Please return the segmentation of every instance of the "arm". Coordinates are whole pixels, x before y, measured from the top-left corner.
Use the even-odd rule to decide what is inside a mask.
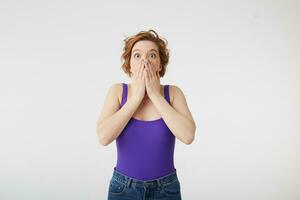
[[[106,146],[115,140],[120,134],[132,116],[139,105],[138,101],[132,98],[128,99],[121,109],[119,109],[120,107],[117,94],[118,88],[119,87],[123,86],[119,84],[113,84],[109,89],[103,105],[102,110],[96,124],[96,130],[99,141],[103,146]]]
[[[180,88],[176,86],[170,85],[170,93],[172,92],[174,97],[173,104],[172,102],[173,107],[168,103],[162,95],[158,94],[152,96],[151,99],[153,103],[161,115],[167,125],[172,132],[175,136],[177,138],[181,141],[186,144],[191,144],[194,139],[195,135],[196,126],[192,116],[190,112],[184,95]]]

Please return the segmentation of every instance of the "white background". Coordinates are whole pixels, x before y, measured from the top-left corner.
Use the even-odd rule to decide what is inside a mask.
[[[116,160],[116,149],[115,142],[105,147],[99,145],[95,129],[96,122],[109,86],[118,82],[131,82],[121,68],[121,57],[124,38],[144,30],[153,29],[169,41],[170,59],[166,74],[160,83],[176,85],[182,89],[197,125],[196,137],[192,145],[186,145],[177,140],[175,150],[175,163],[181,183],[183,200],[300,200],[299,124],[300,102],[299,85],[300,47],[299,34],[300,6],[299,1],[182,1],[108,1],[10,1],[0,0],[0,185],[0,200],[95,200],[106,199],[109,183]]]

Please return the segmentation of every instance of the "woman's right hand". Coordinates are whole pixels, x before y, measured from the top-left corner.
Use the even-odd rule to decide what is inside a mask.
[[[145,78],[144,74],[146,69],[145,68],[145,64],[143,60],[141,60],[141,62],[137,71],[137,73],[133,74],[132,81],[132,92],[131,97],[140,103],[144,97],[144,96],[146,92]]]

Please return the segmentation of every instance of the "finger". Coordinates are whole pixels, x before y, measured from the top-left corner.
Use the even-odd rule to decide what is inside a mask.
[[[148,73],[146,69],[145,70],[145,74],[144,72],[145,80],[145,81],[146,86],[149,82],[148,75],[147,76]]]
[[[136,79],[137,79],[138,75],[139,77],[140,70],[138,69],[134,74],[133,78]]]
[[[137,77],[140,78],[142,77],[142,73],[144,66],[143,68],[143,63],[142,60],[139,66],[138,73]]]
[[[143,70],[146,75],[147,75],[147,67],[145,62],[143,62]]]
[[[152,76],[153,78],[157,78],[155,72],[156,74],[155,70],[154,65],[153,67],[152,63],[149,63],[149,65],[151,69]]]
[[[153,66],[149,63],[147,65],[149,69],[150,75],[151,80],[152,79],[155,78],[154,71],[154,70]]]
[[[148,82],[151,80],[151,76],[149,67],[147,65],[146,67],[147,71],[146,69],[146,75]]]
[[[146,84],[147,78],[147,74],[146,69],[144,69],[143,74],[143,78]]]
[[[144,78],[145,70],[146,72],[145,68],[142,68],[142,70],[141,74],[140,79],[143,79]]]
[[[160,76],[159,71],[156,71],[156,75],[159,80]]]
[[[143,73],[143,79],[144,83],[145,83],[147,79],[146,74],[146,70],[144,70]]]
[[[145,65],[144,73],[145,81],[148,81],[147,72],[148,74],[147,70],[148,71],[146,66]]]

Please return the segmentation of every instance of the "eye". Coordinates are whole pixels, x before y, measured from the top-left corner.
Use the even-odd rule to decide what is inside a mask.
[[[154,53],[153,53],[149,55],[153,58],[156,58],[156,54]]]
[[[137,53],[133,55],[135,56],[133,57],[139,56],[139,54]]]

